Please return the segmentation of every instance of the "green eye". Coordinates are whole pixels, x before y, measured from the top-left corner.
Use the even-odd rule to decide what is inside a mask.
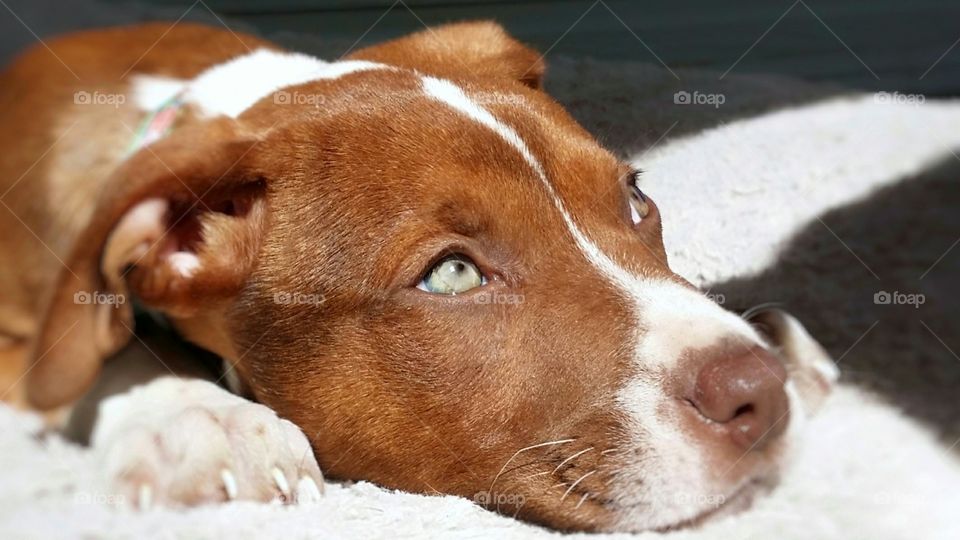
[[[427,273],[423,280],[417,285],[418,289],[437,294],[456,295],[486,284],[487,280],[483,276],[479,268],[467,257],[460,255],[453,255],[444,258],[437,262]]]

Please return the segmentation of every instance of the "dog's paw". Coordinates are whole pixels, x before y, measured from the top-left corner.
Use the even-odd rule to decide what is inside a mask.
[[[315,502],[320,496],[324,480],[307,439],[294,424],[277,416],[271,409],[236,396],[213,384],[205,381],[164,377],[126,393],[109,398],[101,404],[92,442],[102,461],[102,468],[109,489],[136,507],[196,505],[237,499],[304,503]]]
[[[787,312],[777,309],[767,309],[756,314],[750,319],[769,339],[772,345],[780,351],[780,356],[784,359],[789,376],[788,391],[793,391],[808,415],[817,413],[839,380],[839,369],[830,356],[816,340],[810,335],[799,321]]]

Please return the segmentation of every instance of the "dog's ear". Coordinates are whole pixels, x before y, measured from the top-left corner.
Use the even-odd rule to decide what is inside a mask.
[[[189,316],[237,293],[254,264],[265,217],[265,179],[255,171],[250,158],[258,138],[242,132],[233,119],[222,118],[183,128],[131,156],[107,182],[88,228],[81,233],[50,296],[45,319],[33,353],[33,369],[27,374],[27,395],[32,404],[45,410],[72,401],[85,391],[99,370],[102,360],[129,342],[133,327],[132,299],[136,297],[147,306],[175,316]]]
[[[441,77],[454,78],[458,75],[470,75],[489,78],[505,78],[518,81],[537,90],[541,87],[545,66],[541,55],[512,38],[499,24],[488,21],[476,21],[443,25],[360,50],[350,56],[351,58],[378,62],[416,70],[423,73]]]

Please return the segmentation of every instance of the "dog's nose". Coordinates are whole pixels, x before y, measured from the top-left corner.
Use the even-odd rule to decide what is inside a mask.
[[[769,353],[762,349],[752,349],[741,355],[726,355],[713,358],[704,365],[698,373],[691,400],[702,416],[720,426],[744,450],[759,448],[782,433],[787,424],[788,400],[784,387],[786,372],[782,364]]]

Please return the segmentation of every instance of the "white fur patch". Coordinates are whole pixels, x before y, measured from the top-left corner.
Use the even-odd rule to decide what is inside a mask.
[[[168,257],[169,263],[175,271],[185,278],[191,278],[201,266],[199,259],[194,253],[186,252],[175,252]]]
[[[133,78],[133,93],[138,106],[146,110],[157,108],[166,100],[181,92],[185,103],[194,105],[206,116],[225,115],[231,117],[237,117],[257,102],[278,90],[316,80],[335,79],[351,73],[375,69],[389,69],[385,65],[364,61],[349,61],[327,62],[305,54],[281,52],[260,49],[210,68],[191,81],[181,81],[162,77],[138,76]]]
[[[158,109],[186,88],[188,82],[183,80],[159,76],[145,75],[133,75],[131,79],[133,102],[140,110],[151,111]]]

